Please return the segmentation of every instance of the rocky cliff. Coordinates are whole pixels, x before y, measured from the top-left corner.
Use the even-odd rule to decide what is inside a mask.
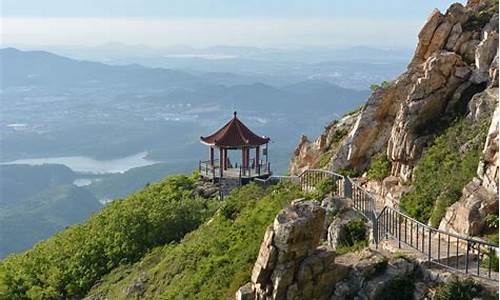
[[[292,159],[290,170],[294,173],[314,166],[321,155],[330,150],[329,145],[339,127],[348,130],[347,138],[339,142],[338,148],[331,153],[333,168],[349,167],[361,172],[368,168],[372,155],[385,151],[393,163],[391,173],[405,180],[410,179],[412,169],[441,123],[459,114],[463,114],[474,95],[485,93],[498,100],[498,75],[498,6],[490,1],[469,1],[465,7],[460,4],[454,4],[443,14],[437,10],[432,13],[421,30],[417,47],[406,72],[393,81],[375,90],[361,111],[326,128],[325,132],[312,143],[306,137],[302,137]]]
[[[297,174],[308,168],[322,167],[339,171],[349,170],[351,174],[362,174],[369,169],[372,159],[385,154],[390,162],[391,168],[385,179],[367,183],[367,187],[384,199],[384,204],[397,206],[401,195],[410,190],[414,168],[429,145],[442,132],[457,118],[466,118],[475,121],[490,119],[491,126],[476,177],[464,189],[463,196],[448,213],[442,224],[443,228],[453,228],[459,233],[477,234],[482,226],[473,222],[488,213],[494,211],[498,201],[498,161],[498,112],[492,117],[498,102],[498,2],[486,0],[469,0],[465,6],[458,3],[452,4],[444,14],[437,10],[431,13],[419,34],[416,49],[406,71],[395,80],[377,88],[358,112],[339,121],[326,128],[325,132],[312,143],[303,136],[291,160],[291,173]],[[458,215],[468,214],[469,224],[463,226],[453,219],[466,206],[467,210]],[[331,147],[331,142],[340,127],[346,134]]]

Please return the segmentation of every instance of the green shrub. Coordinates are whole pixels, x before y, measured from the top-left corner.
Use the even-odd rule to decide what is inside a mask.
[[[327,195],[336,191],[336,185],[334,181],[330,178],[328,178],[321,180],[315,187],[316,191],[318,192],[321,199],[325,198]]]
[[[482,267],[488,269],[491,267],[493,271],[499,272],[499,257],[494,254],[492,255],[491,256],[489,255],[484,257],[484,258],[481,262]]]
[[[488,214],[486,217],[485,222],[486,220],[486,225],[487,225],[489,229],[498,229],[499,225],[499,220],[498,215],[492,214]]]
[[[330,178],[325,178],[318,182],[314,187],[314,191],[307,193],[305,196],[306,199],[312,199],[321,200],[323,199],[330,194],[334,192],[335,192],[336,188],[335,182]]]
[[[348,112],[343,115],[343,117],[351,116],[360,112],[364,109],[365,105],[366,104],[363,104],[361,105],[355,109]]]
[[[359,173],[355,170],[351,168],[342,168],[337,170],[336,169],[336,174],[337,173],[343,176],[351,177],[358,177],[359,175]]]
[[[414,170],[412,176],[413,191],[403,195],[400,202],[400,206],[406,213],[422,222],[427,223],[432,216],[432,225],[437,227],[447,208],[461,197],[462,189],[475,175],[489,124],[489,119],[485,118],[484,120],[473,122],[467,119],[458,120],[434,140],[433,144],[427,148]],[[463,147],[466,143],[468,147]]]
[[[485,293],[482,287],[477,283],[473,280],[469,278],[462,280],[457,277],[458,276],[453,276],[450,281],[446,283],[439,286],[436,290],[433,300],[469,300],[478,297],[484,297]]]
[[[499,243],[499,234],[498,232],[495,232],[491,233],[483,235],[483,238],[486,240],[496,244],[497,246]]]
[[[331,160],[332,157],[332,153],[328,151],[329,152],[322,153],[320,157],[316,163],[314,165],[315,168],[322,168],[326,167]]]
[[[390,82],[388,81],[382,81],[382,83],[380,85],[376,84],[372,84],[370,85],[370,89],[373,93],[374,92],[380,88],[387,88],[390,84]]]
[[[364,221],[361,219],[352,219],[347,223],[343,229],[343,233],[342,237],[339,241],[339,246],[336,251],[341,254],[355,251],[360,250],[368,246],[367,231]]]
[[[373,180],[381,181],[382,180],[389,175],[389,173],[391,169],[391,162],[388,158],[387,155],[381,155],[372,159],[370,167],[367,173],[367,175],[368,179]]]
[[[348,130],[343,128],[339,128],[334,131],[332,138],[332,143],[337,143],[348,134]]]
[[[480,29],[484,27],[489,21],[491,17],[492,16],[490,12],[486,11],[479,11],[470,16],[469,18],[463,26],[464,31],[472,31]]]
[[[374,299],[379,300],[402,300],[413,299],[413,294],[415,290],[415,282],[412,276],[401,276],[390,280],[389,282],[385,283],[383,287],[376,293]]]

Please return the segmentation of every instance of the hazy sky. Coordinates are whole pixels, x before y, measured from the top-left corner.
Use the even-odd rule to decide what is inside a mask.
[[[285,47],[290,46],[346,46],[361,45],[381,47],[414,47],[417,33],[427,17],[435,7],[444,11],[454,1],[444,0],[393,0],[389,1],[367,0],[216,0],[2,0],[2,44],[53,45],[95,45],[110,42],[156,46],[166,46],[182,44],[195,46],[226,45],[241,45]]]

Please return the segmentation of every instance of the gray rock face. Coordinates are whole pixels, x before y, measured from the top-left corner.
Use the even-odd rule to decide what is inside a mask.
[[[325,230],[325,209],[316,201],[304,201],[293,203],[278,214],[273,223],[266,231],[251,277],[251,282],[241,287],[236,294],[237,299],[328,299],[329,295],[333,293],[334,284],[346,274],[347,268],[335,265],[335,252],[327,246],[318,246]]]
[[[492,103],[496,108],[494,112],[483,151],[481,160],[479,164],[476,177],[463,188],[461,199],[448,208],[445,216],[440,223],[439,229],[472,236],[480,234],[485,226],[485,219],[488,214],[494,214],[498,213],[498,171],[499,173],[498,159],[499,143],[498,145],[499,131],[499,115],[498,102]],[[471,111],[471,117],[478,116],[480,105],[476,105],[477,110]]]
[[[432,137],[426,133],[428,127],[432,127],[434,123],[442,117],[451,98],[456,89],[468,78],[468,68],[459,55],[452,52],[442,51],[437,51],[430,56],[423,65],[422,75],[417,77],[412,86],[411,90],[400,107],[392,127],[387,147],[388,157],[393,161],[392,175],[399,175],[404,182],[410,179],[412,169],[421,156],[423,149]]]
[[[424,150],[434,138],[433,129],[438,121],[445,119],[453,119],[468,103],[471,117],[475,120],[482,114],[492,110],[492,104],[498,101],[498,28],[499,16],[491,1],[483,0],[467,1],[465,6],[458,3],[451,5],[444,14],[437,10],[433,11],[420,31],[414,56],[406,71],[394,81],[374,91],[350,129],[349,135],[332,150],[330,167],[334,170],[346,168],[355,170],[361,174],[368,169],[372,157],[384,152],[392,162],[391,176],[399,179],[399,183],[395,185],[394,198],[390,202],[397,206],[398,199],[405,190],[400,187],[411,180],[414,167],[421,157]],[[316,142],[305,145],[301,142],[299,154],[292,157],[293,165],[301,166],[301,158],[312,157],[318,158],[325,153],[320,146],[328,130]],[[485,24],[476,20],[479,15],[491,18]]]
[[[392,280],[399,278],[412,278],[417,271],[418,267],[417,263],[405,260],[400,258],[390,261],[379,254],[367,252],[357,263],[353,264],[352,268],[348,276],[336,284],[333,295],[330,299],[340,300],[355,299],[384,299],[383,291],[385,287],[389,285]]]
[[[348,139],[349,134],[357,119],[358,119],[359,113],[355,113],[341,119],[339,122],[333,122],[325,128],[325,131],[316,140],[312,142],[305,136],[301,136],[300,141],[293,154],[290,164],[290,173],[294,175],[298,175],[304,171],[311,168],[316,168],[318,163],[323,155],[327,153],[331,153],[330,162],[325,166],[318,166],[330,168],[333,162],[346,162],[347,153],[344,141]],[[339,140],[339,132],[345,133],[343,137]],[[346,167],[345,163],[340,167]]]

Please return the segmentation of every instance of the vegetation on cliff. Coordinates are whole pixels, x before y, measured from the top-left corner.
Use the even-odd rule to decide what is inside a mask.
[[[449,281],[445,283],[438,286],[435,293],[433,297],[434,300],[461,300],[478,299],[482,299],[489,300],[498,299],[498,295],[494,296],[484,289],[481,285],[470,278],[465,279],[461,279],[457,276],[453,276]]]
[[[402,196],[400,205],[402,209],[412,216],[423,222],[431,221],[432,226],[437,227],[445,213],[447,208],[461,197],[463,187],[475,176],[489,124],[487,119],[475,122],[465,118],[457,121],[436,138],[432,145],[427,148],[414,171],[412,181],[414,190]]]
[[[0,262],[0,299],[68,299],[81,297],[104,275],[117,266],[137,261],[149,250],[155,246],[177,241],[204,222],[215,210],[216,202],[194,196],[192,188],[197,176],[172,176],[161,182],[153,184],[123,200],[116,200],[108,205],[83,224],[72,226],[49,239],[36,245],[25,253],[10,256]]]
[[[380,155],[382,156],[373,157],[371,162],[370,167],[367,172],[367,175],[368,179],[373,180],[381,181],[382,180],[389,175],[389,174],[391,167],[391,162],[388,158],[387,155]]]
[[[265,231],[279,211],[293,199],[299,197],[301,193],[298,186],[281,184],[265,190],[252,183],[235,191],[227,197],[220,210],[211,220],[186,236],[180,243],[167,245],[155,248],[138,263],[120,268],[103,278],[102,283],[88,295],[91,296],[102,295],[110,299],[126,299],[133,298],[148,299],[152,298],[167,299],[227,299],[233,296],[239,286],[248,281]]]

